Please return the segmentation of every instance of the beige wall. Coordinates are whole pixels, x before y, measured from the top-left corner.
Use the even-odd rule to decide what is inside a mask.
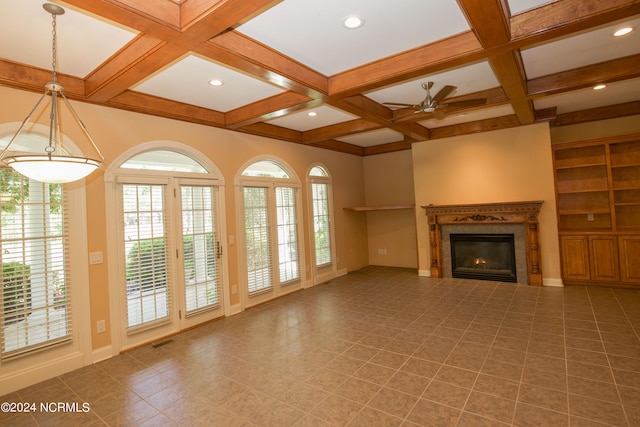
[[[237,236],[242,223],[237,223],[234,178],[244,164],[256,156],[269,154],[291,166],[302,183],[304,217],[308,218],[306,175],[312,164],[322,164],[329,170],[333,183],[337,268],[339,272],[352,271],[368,265],[366,223],[365,218],[344,211],[344,207],[365,204],[363,159],[357,156],[213,128],[82,103],[73,103],[75,108],[107,159],[107,165],[86,179],[88,252],[103,252],[103,264],[89,265],[91,326],[98,320],[107,320],[107,333],[99,334],[92,328],[92,349],[98,349],[110,345],[108,268],[104,171],[111,162],[127,150],[139,144],[157,140],[174,141],[189,145],[206,155],[220,170],[225,180],[225,197],[227,234]],[[12,100],[0,104],[0,123],[21,122],[34,105],[39,95],[0,87],[0,100]],[[238,285],[238,252],[235,245],[228,245],[229,286]],[[63,120],[64,131],[76,142],[84,141],[79,130],[71,128],[68,115]],[[309,229],[305,223],[305,259],[310,260]],[[239,294],[231,296],[231,305],[239,303]],[[90,154],[90,147],[81,146],[84,152]],[[306,271],[306,280],[310,280],[310,272]],[[46,123],[46,117],[40,117],[41,122]]]
[[[430,260],[428,241],[427,219],[420,206],[430,204],[434,205],[544,200],[539,217],[540,228],[541,266],[545,284],[561,284],[556,208],[549,127],[546,123],[515,128],[418,143],[413,145],[413,159],[419,267],[421,273],[428,272]]]
[[[398,210],[383,210],[353,213],[352,214],[367,217],[368,257],[370,265],[393,266],[412,268],[417,268],[417,251],[415,213],[413,209],[402,209]],[[364,162],[366,206],[383,206],[414,203],[413,172],[411,150],[365,157]]]

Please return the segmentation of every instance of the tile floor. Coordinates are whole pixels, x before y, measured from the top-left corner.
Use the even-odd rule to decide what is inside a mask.
[[[368,267],[321,285],[299,292],[173,337],[169,343],[155,347],[147,346],[1,397],[1,401],[89,403],[87,413],[37,413],[14,416],[0,413],[0,424],[15,426],[262,426],[562,426],[640,426],[640,291],[591,287],[541,288],[503,283],[418,277],[414,270],[379,267]]]

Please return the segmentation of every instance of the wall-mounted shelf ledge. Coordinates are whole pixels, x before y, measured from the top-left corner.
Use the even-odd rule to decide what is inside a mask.
[[[396,205],[391,205],[369,206],[345,207],[344,210],[354,211],[358,212],[363,211],[368,211],[389,210],[408,209],[412,209],[416,206],[413,204],[400,204]]]

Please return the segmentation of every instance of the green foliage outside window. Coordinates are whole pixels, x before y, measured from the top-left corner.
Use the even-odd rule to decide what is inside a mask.
[[[161,287],[165,287],[167,283],[166,270],[166,243],[164,238],[158,238],[154,239],[142,240],[132,246],[127,255],[126,273],[127,287],[129,291],[156,289]]]
[[[5,324],[14,323],[24,318],[30,314],[31,304],[31,291],[30,266],[16,262],[2,263],[3,301],[3,305],[5,320]]]

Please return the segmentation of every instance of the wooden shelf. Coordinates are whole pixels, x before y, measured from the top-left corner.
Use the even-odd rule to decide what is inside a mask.
[[[354,211],[356,212],[369,211],[392,210],[408,209],[412,209],[416,206],[413,204],[399,204],[397,205],[390,205],[368,206],[346,207],[345,206],[344,210]]]

